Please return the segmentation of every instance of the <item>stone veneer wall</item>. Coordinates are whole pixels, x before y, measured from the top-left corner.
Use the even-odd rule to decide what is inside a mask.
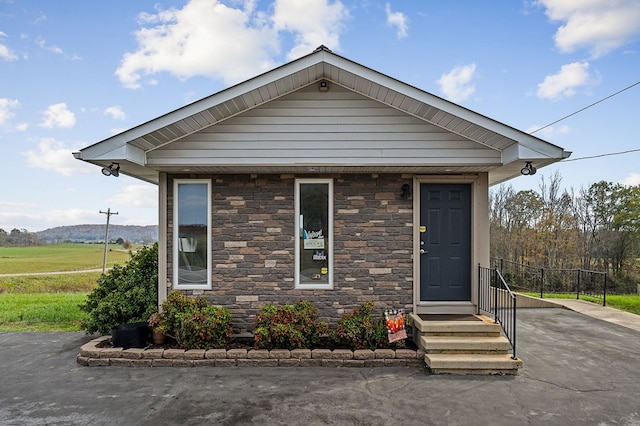
[[[185,291],[193,295],[204,295],[211,304],[226,306],[230,309],[234,319],[233,325],[235,333],[252,332],[254,318],[260,307],[268,303],[291,304],[301,300],[309,300],[318,308],[320,319],[334,323],[341,315],[366,301],[374,301],[380,314],[386,308],[403,308],[408,312],[412,310],[413,276],[412,249],[413,215],[412,200],[400,198],[402,184],[412,184],[412,175],[362,174],[306,176],[238,174],[234,175],[171,175],[168,180],[168,289],[171,290],[172,269],[173,213],[173,179],[195,178],[212,180],[212,291]],[[295,256],[294,243],[294,190],[296,177],[334,178],[334,288],[329,290],[309,290],[295,289],[294,280]]]

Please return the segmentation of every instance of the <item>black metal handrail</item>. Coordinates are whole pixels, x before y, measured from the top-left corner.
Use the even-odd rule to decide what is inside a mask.
[[[516,360],[516,325],[517,301],[516,297],[507,284],[499,270],[496,268],[489,268],[483,267],[478,264],[478,314],[480,310],[492,314],[495,322],[500,324],[505,335],[512,347],[512,358]]]
[[[577,300],[581,295],[594,297],[602,299],[602,305],[606,307],[606,300],[608,292],[608,272],[569,268],[547,268],[534,266],[496,258],[492,258],[492,263],[498,269],[517,292],[539,293],[539,298],[544,298],[546,293],[574,293]]]

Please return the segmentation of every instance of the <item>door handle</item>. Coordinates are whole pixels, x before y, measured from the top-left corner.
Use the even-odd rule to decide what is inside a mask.
[[[420,249],[420,254],[424,254],[429,252],[424,250],[425,249]]]

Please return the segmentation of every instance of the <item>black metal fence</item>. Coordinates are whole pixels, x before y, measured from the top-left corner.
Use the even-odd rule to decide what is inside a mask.
[[[504,332],[512,347],[512,358],[516,360],[516,318],[517,308],[516,297],[507,284],[500,272],[496,267],[488,268],[478,265],[478,314],[480,310],[490,313],[494,317],[494,321],[500,324]]]
[[[579,269],[559,269],[538,267],[514,262],[502,259],[492,258],[492,263],[500,272],[513,291],[535,293],[542,299],[547,294],[575,294],[576,300],[583,296],[588,296],[602,299],[602,303],[605,307],[608,288],[608,274],[603,272]]]

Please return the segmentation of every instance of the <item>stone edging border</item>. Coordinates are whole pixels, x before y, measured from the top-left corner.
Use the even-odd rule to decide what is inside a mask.
[[[196,349],[192,350],[176,349],[152,349],[101,347],[111,337],[103,336],[92,340],[82,346],[77,357],[77,363],[84,366],[118,366],[141,367],[199,367],[203,366],[214,367],[374,367],[397,366],[414,366],[424,362],[425,353],[421,350],[403,349],[350,350],[346,349],[298,349],[294,350],[278,349],[274,350],[220,349]]]

